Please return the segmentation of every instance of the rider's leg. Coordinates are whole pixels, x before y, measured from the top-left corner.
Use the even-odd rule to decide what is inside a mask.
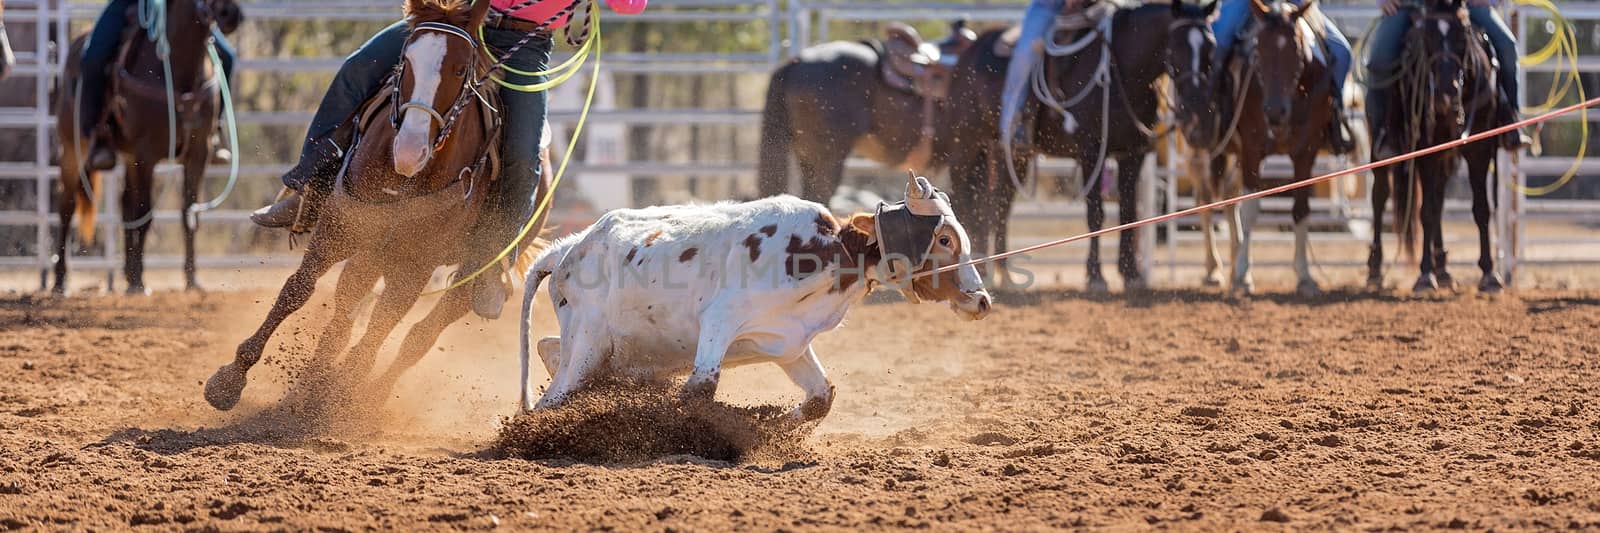
[[[301,193],[308,184],[319,192],[331,187],[333,178],[342,162],[344,150],[348,149],[350,129],[344,126],[366,99],[382,86],[384,80],[401,58],[410,27],[402,20],[376,34],[346,59],[330,85],[312,119],[297,165],[281,177],[286,189],[273,204],[258,210],[250,216],[257,224],[268,227],[285,227],[294,223],[300,212]]]
[[[1249,17],[1249,0],[1220,0],[1217,16],[1212,23],[1212,29],[1216,40],[1213,65],[1219,68],[1223,66],[1239,33]]]
[[[99,141],[97,131],[104,119],[109,77],[108,68],[121,43],[123,33],[126,28],[128,10],[138,0],[111,0],[98,18],[82,52],[80,67],[81,92],[78,103],[78,125],[80,134],[92,142],[87,164],[91,169],[107,170],[115,165],[115,156],[110,147]]]
[[[1489,6],[1469,7],[1470,21],[1485,32],[1494,50],[1498,63],[1497,77],[1500,91],[1504,97],[1503,105],[1498,106],[1500,126],[1516,122],[1519,114],[1520,96],[1520,87],[1518,82],[1519,68],[1519,53],[1510,30],[1494,8]],[[1514,149],[1522,145],[1522,134],[1518,131],[1511,131],[1502,136],[1503,144]]]
[[[470,237],[470,249],[462,268],[463,274],[469,274],[488,263],[513,240],[532,214],[532,198],[539,180],[541,135],[546,119],[547,91],[527,92],[502,87],[499,91],[504,112],[503,138],[500,149],[501,168],[485,209]],[[486,318],[497,318],[509,294],[501,269],[495,266],[481,274],[473,285],[473,308],[475,313]],[[508,68],[526,72],[537,72],[547,69],[552,43],[545,38],[536,38],[505,62]],[[492,49],[507,50],[524,36],[521,32],[491,28],[485,28],[485,39]],[[544,83],[546,76],[530,76],[507,72],[506,81],[515,84]]]
[[[1348,41],[1331,18],[1324,17],[1328,51],[1330,55],[1329,64],[1333,93],[1334,120],[1330,122],[1330,149],[1337,154],[1347,153],[1353,146],[1347,127],[1344,104],[1344,89],[1352,61],[1352,52]]]
[[[1367,54],[1366,63],[1368,84],[1365,100],[1368,125],[1376,140],[1376,133],[1383,131],[1380,127],[1386,117],[1400,56],[1402,41],[1410,23],[1410,17],[1405,14],[1383,16],[1371,37],[1372,42],[1366,45]]]

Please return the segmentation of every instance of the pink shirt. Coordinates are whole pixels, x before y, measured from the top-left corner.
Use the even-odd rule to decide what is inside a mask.
[[[571,0],[540,0],[509,15],[515,18],[533,22],[542,22],[555,15],[571,3]],[[630,15],[642,12],[645,8],[648,0],[604,0],[610,9],[619,14]],[[491,0],[491,7],[502,11],[520,4],[526,0]],[[553,30],[563,27],[568,21],[569,16],[563,16],[552,23],[549,29]]]

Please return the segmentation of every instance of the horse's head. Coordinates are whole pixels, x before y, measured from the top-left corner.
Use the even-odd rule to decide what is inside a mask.
[[[244,19],[242,9],[237,0],[196,0],[197,5],[203,13],[209,13],[212,21],[219,30],[226,34],[231,34],[240,26]]]
[[[1186,140],[1192,146],[1204,148],[1215,142],[1215,126],[1207,122],[1217,115],[1211,82],[1212,58],[1216,43],[1209,21],[1219,2],[1214,0],[1203,7],[1174,0],[1172,5],[1172,18],[1168,27],[1166,67],[1176,99],[1173,105],[1176,121]]]
[[[1247,40],[1257,72],[1256,81],[1263,97],[1263,110],[1269,126],[1275,130],[1289,127],[1294,103],[1309,88],[1300,83],[1304,72],[1313,59],[1313,38],[1302,30],[1302,17],[1314,8],[1316,0],[1307,0],[1298,7],[1281,0],[1251,0],[1255,22],[1252,39]]]
[[[490,4],[490,0],[479,0],[473,5],[464,0],[408,0],[406,10],[411,32],[404,47],[398,83],[399,125],[392,144],[394,171],[410,178],[426,167],[435,151],[442,149],[453,121],[471,96],[478,71],[479,44],[475,37],[482,25]]]
[[[1463,108],[1463,89],[1471,43],[1471,27],[1462,0],[1437,0],[1430,3],[1427,10],[1411,10],[1412,29],[1411,33],[1420,43],[1426,62],[1425,84],[1417,88],[1427,92],[1430,110],[1440,118],[1447,119],[1451,123],[1459,123]]]

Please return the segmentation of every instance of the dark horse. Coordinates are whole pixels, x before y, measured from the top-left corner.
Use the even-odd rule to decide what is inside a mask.
[[[1158,98],[1156,83],[1164,71],[1175,6],[1152,4],[1116,10],[1109,25],[1110,35],[1072,55],[1046,58],[1042,72],[1054,100],[1079,100],[1066,107],[1070,120],[1034,97],[1028,98],[1022,113],[1024,132],[1031,132],[1031,142],[1013,152],[1010,166],[1023,174],[1035,153],[1075,159],[1091,184],[1097,179],[1088,169],[1101,168],[1105,159],[1117,161],[1121,222],[1130,222],[1138,218],[1133,200],[1142,163],[1154,144],[1151,127],[1156,121]],[[1008,179],[1006,157],[1000,145],[1000,98],[1008,66],[1008,46],[1002,42],[1002,29],[984,32],[958,63],[948,98],[963,105],[949,107],[946,130],[936,139],[935,153],[949,153],[954,194],[976,201],[963,203],[957,217],[967,223],[975,250],[996,252],[1007,250],[1007,225],[1020,181]],[[1118,268],[1128,289],[1147,286],[1138,266],[1136,232],[1121,233]],[[1098,237],[1090,242],[1087,264],[1089,290],[1104,291],[1107,286],[1100,268]],[[1086,190],[1089,228],[1096,231],[1104,225],[1103,201],[1098,186]],[[1079,38],[1071,32],[1057,31],[1053,39],[1063,42]],[[997,265],[999,283],[1011,283],[1003,264]]]
[[[239,400],[249,369],[257,362],[275,329],[309,300],[318,279],[337,263],[348,259],[335,287],[333,311],[304,374],[315,391],[319,385],[342,384],[347,391],[364,381],[384,341],[418,299],[437,267],[462,263],[467,254],[468,233],[479,216],[496,173],[500,126],[494,111],[500,106],[498,91],[482,88],[492,61],[476,41],[491,0],[479,0],[473,5],[447,0],[408,0],[406,11],[412,28],[398,73],[359,113],[360,137],[317,222],[300,267],[288,279],[260,329],[238,346],[234,361],[220,368],[206,384],[205,397],[212,406],[226,411]],[[364,391],[380,404],[403,372],[415,364],[430,350],[443,330],[470,310],[470,284],[448,290],[428,315],[407,333],[395,362]],[[361,339],[349,352],[338,380],[328,380],[334,356],[347,347],[358,305],[381,277],[385,285]],[[538,197],[550,194],[548,181],[539,184]],[[462,265],[462,270],[469,273],[481,265]]]
[[[795,59],[777,69],[770,79],[763,119],[758,191],[763,197],[788,192],[789,154],[794,154],[802,175],[801,198],[827,203],[843,176],[845,159],[853,152],[886,165],[919,170],[942,168],[944,159],[931,150],[936,115],[945,97],[956,58],[971,44],[976,35],[961,21],[953,22],[950,35],[938,43],[924,43],[908,25],[891,25],[884,40],[828,42],[804,49]]]
[[[1211,160],[1211,181],[1205,189],[1215,192],[1222,189],[1229,153],[1237,158],[1242,183],[1247,193],[1262,189],[1261,162],[1270,154],[1286,154],[1291,158],[1295,182],[1309,179],[1318,153],[1324,146],[1335,108],[1333,99],[1343,97],[1334,93],[1327,64],[1313,50],[1321,44],[1321,37],[1312,30],[1323,25],[1301,21],[1306,16],[1320,17],[1314,0],[1308,0],[1298,7],[1279,1],[1268,3],[1252,0],[1252,21],[1240,39],[1230,68],[1217,74],[1227,76],[1229,91],[1221,93],[1219,121],[1208,126],[1222,125],[1216,136],[1224,149]],[[1235,291],[1248,293],[1254,289],[1250,271],[1252,227],[1259,212],[1259,199],[1230,210],[1229,218],[1237,244],[1231,285]],[[1308,257],[1309,203],[1310,187],[1294,190],[1292,214],[1295,232],[1294,264],[1298,280],[1297,291],[1306,295],[1320,293],[1320,288],[1310,272]],[[1179,113],[1180,117],[1195,117],[1188,113]]]
[[[1372,154],[1408,152],[1461,138],[1463,134],[1493,129],[1498,102],[1492,62],[1484,36],[1469,23],[1461,0],[1448,1],[1436,0],[1423,8],[1407,8],[1413,24],[1406,38],[1395,90],[1389,91],[1396,99],[1387,117],[1372,117],[1377,129]],[[1491,212],[1488,172],[1498,145],[1494,138],[1426,156],[1388,168],[1375,169],[1372,202],[1375,224],[1379,229],[1392,184],[1395,195],[1394,227],[1408,256],[1415,253],[1418,221],[1422,231],[1420,274],[1412,289],[1422,293],[1442,287],[1454,289],[1453,277],[1447,271],[1441,224],[1447,181],[1455,172],[1458,157],[1465,158],[1473,200],[1472,211],[1479,235],[1481,279],[1479,291],[1494,292],[1504,288],[1492,256],[1489,225]],[[1374,231],[1369,257],[1368,287],[1375,290],[1383,287],[1381,231]],[[1420,209],[1416,208],[1414,196],[1420,196]]]
[[[173,157],[183,165],[183,198],[186,209],[198,204],[201,180],[212,151],[210,140],[220,105],[219,68],[208,60],[207,48],[213,23],[226,33],[234,31],[243,19],[235,0],[177,0],[165,5],[165,34],[150,36],[145,29],[134,30],[111,65],[110,88],[111,143],[127,161],[121,204],[124,233],[124,267],[129,293],[144,294],[143,255],[153,211],[153,174],[157,163]],[[57,133],[61,151],[59,180],[63,187],[59,197],[54,290],[58,295],[66,291],[67,243],[74,213],[79,214],[79,245],[86,246],[94,239],[96,200],[101,183],[100,174],[85,165],[90,140],[80,137],[77,124],[80,57],[88,36],[79,36],[72,44],[56,101]],[[198,289],[195,268],[194,239],[199,214],[187,211],[182,216],[185,256],[183,267],[187,289]],[[165,59],[157,52],[164,42],[170,51]],[[176,100],[168,102],[168,82]]]

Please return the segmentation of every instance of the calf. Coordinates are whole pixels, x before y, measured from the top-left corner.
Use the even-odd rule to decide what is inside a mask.
[[[839,221],[823,205],[782,195],[746,203],[658,207],[610,212],[586,230],[557,241],[536,260],[528,275],[522,311],[521,409],[557,407],[599,370],[648,379],[662,379],[688,373],[683,396],[709,398],[714,395],[722,368],[764,362],[778,363],[807,396],[792,414],[799,419],[817,419],[829,412],[833,389],[810,344],[817,335],[838,326],[848,309],[880,283],[900,288],[910,301],[948,301],[957,314],[976,321],[990,312],[990,299],[975,268],[969,265],[937,274],[936,268],[969,260],[968,236],[952,214],[947,196],[913,173],[904,203],[880,204],[875,214],[860,213]],[[561,335],[531,343],[529,329],[534,291],[545,278],[551,279],[548,294],[560,324]],[[529,377],[530,349],[536,348],[553,381],[536,405]]]

